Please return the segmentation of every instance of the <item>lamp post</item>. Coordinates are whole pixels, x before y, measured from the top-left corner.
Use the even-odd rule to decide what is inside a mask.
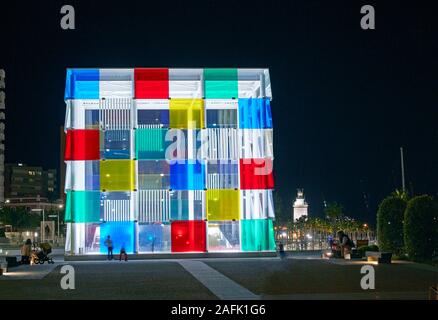
[[[45,238],[45,231],[44,227],[45,223],[45,213],[44,209],[31,209],[32,212],[42,212],[43,219],[43,223],[42,225],[43,227],[41,231],[41,242],[44,242]]]
[[[63,207],[63,206],[61,203],[59,206],[58,204],[58,209],[59,209],[56,215],[49,215],[49,217],[56,217],[57,219],[57,240],[59,245],[60,231],[60,211]]]

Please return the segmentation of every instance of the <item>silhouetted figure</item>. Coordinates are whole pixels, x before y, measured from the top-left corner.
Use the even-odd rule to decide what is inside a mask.
[[[126,263],[128,260],[128,256],[124,247],[124,245],[123,245],[120,251],[119,260],[120,262],[123,258],[124,259]]]
[[[279,242],[278,249],[279,247],[279,254],[281,259],[285,258],[285,255],[284,246],[282,242]]]
[[[27,239],[25,243],[21,248],[21,264],[30,264],[30,260],[32,245],[32,243],[30,239]]]
[[[112,260],[113,258],[113,241],[111,240],[109,235],[108,234],[107,238],[104,243],[105,245],[106,247],[107,245],[108,253],[107,258],[108,260]]]

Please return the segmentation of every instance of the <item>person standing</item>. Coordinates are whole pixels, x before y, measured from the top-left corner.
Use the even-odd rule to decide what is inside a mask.
[[[27,239],[25,243],[21,248],[21,264],[30,264],[30,260],[31,250],[32,243],[30,239]]]
[[[113,242],[110,237],[110,235],[108,235],[107,238],[104,243],[108,250],[107,260],[112,260],[113,258]]]

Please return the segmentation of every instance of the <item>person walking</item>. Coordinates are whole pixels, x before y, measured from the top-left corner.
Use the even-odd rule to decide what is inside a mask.
[[[108,250],[107,260],[113,260],[113,242],[110,237],[110,235],[108,235],[107,238],[104,243]]]

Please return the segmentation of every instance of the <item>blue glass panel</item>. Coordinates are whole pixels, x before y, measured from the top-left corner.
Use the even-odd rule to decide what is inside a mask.
[[[100,162],[98,161],[85,161],[85,190],[100,190]]]
[[[103,149],[100,156],[104,159],[130,159],[130,130],[105,130],[104,133]]]
[[[138,224],[139,242],[139,252],[170,252],[171,248],[171,235],[170,224],[154,223],[149,224]]]
[[[269,98],[241,98],[238,100],[239,112],[239,127],[245,129],[255,129],[272,128],[272,120],[270,102]]]
[[[66,83],[65,92],[65,99],[99,99],[99,69],[67,69]]]
[[[203,190],[205,187],[205,165],[198,160],[179,160],[170,163],[170,186],[172,190]]]
[[[106,222],[101,224],[100,235],[100,253],[107,253],[107,248],[104,243],[109,235],[113,243],[113,254],[119,254],[122,247],[124,247],[127,253],[134,253],[135,233],[135,223],[132,221],[127,222],[123,221],[124,222]]]
[[[169,126],[169,110],[138,110],[138,115],[137,117],[138,125],[160,125],[164,128],[168,128]]]

